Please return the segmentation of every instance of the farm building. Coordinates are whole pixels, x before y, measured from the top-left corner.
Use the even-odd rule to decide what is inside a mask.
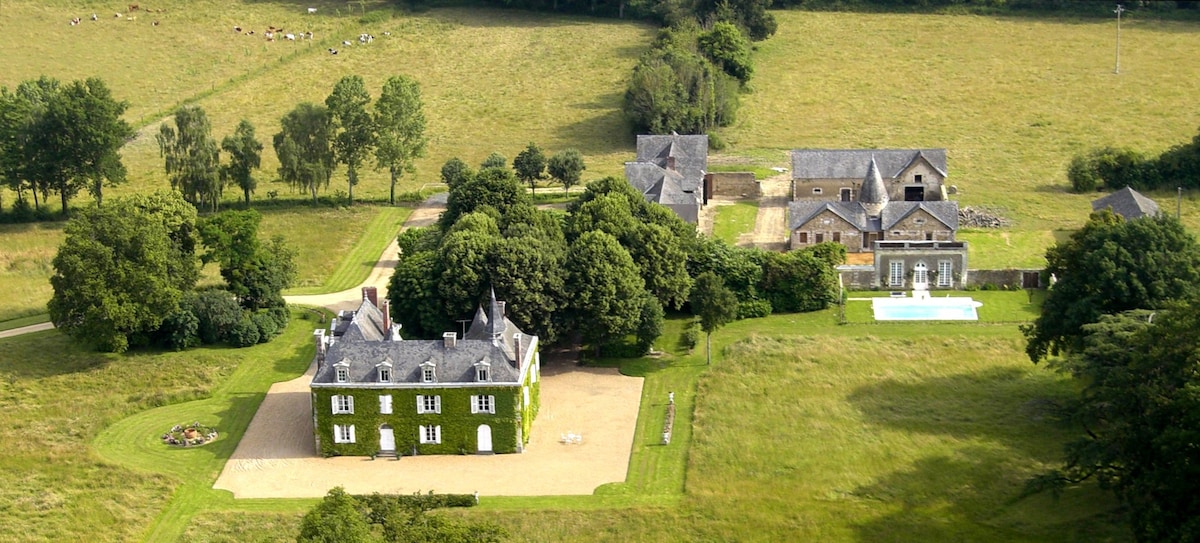
[[[631,185],[649,201],[661,204],[671,209],[688,223],[697,224],[701,207],[708,202],[705,188],[708,153],[708,135],[637,135],[637,161],[624,163],[626,176]]]
[[[493,292],[488,307],[479,307],[463,337],[447,331],[440,340],[404,340],[400,335],[400,326],[391,322],[386,302],[379,308],[374,288],[367,287],[359,309],[340,313],[327,330],[315,330],[317,370],[310,385],[317,451],[326,456],[398,456],[410,454],[521,453],[538,410],[539,337],[522,333],[505,315],[505,304],[496,300]]]

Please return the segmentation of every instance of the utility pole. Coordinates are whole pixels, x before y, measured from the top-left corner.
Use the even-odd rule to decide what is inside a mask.
[[[1114,12],[1117,16],[1116,54],[1116,62],[1114,72],[1115,75],[1120,73],[1120,28],[1121,15],[1125,10],[1121,4],[1118,4]]]

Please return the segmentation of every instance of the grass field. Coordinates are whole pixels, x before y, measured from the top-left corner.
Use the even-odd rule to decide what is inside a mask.
[[[757,201],[739,201],[730,205],[722,205],[717,207],[713,225],[713,237],[723,240],[732,245],[737,243],[741,234],[753,232],[758,211]]]

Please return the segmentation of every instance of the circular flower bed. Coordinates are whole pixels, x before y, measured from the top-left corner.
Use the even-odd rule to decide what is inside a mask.
[[[167,445],[183,447],[198,446],[206,444],[216,439],[218,434],[215,428],[203,425],[198,422],[194,422],[186,425],[176,425],[167,432],[163,434],[161,438],[163,443]]]

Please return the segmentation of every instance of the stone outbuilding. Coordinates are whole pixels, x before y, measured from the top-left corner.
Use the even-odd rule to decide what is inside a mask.
[[[629,183],[649,201],[661,204],[671,209],[687,222],[694,224],[698,223],[699,211],[707,202],[705,188],[708,153],[708,135],[681,135],[673,133],[669,135],[637,135],[637,160],[625,163],[625,173]]]
[[[1100,211],[1110,207],[1115,214],[1119,215],[1129,220],[1150,216],[1157,216],[1160,212],[1158,204],[1151,199],[1146,197],[1130,187],[1126,187],[1108,195],[1093,201],[1092,206],[1093,211]]]

